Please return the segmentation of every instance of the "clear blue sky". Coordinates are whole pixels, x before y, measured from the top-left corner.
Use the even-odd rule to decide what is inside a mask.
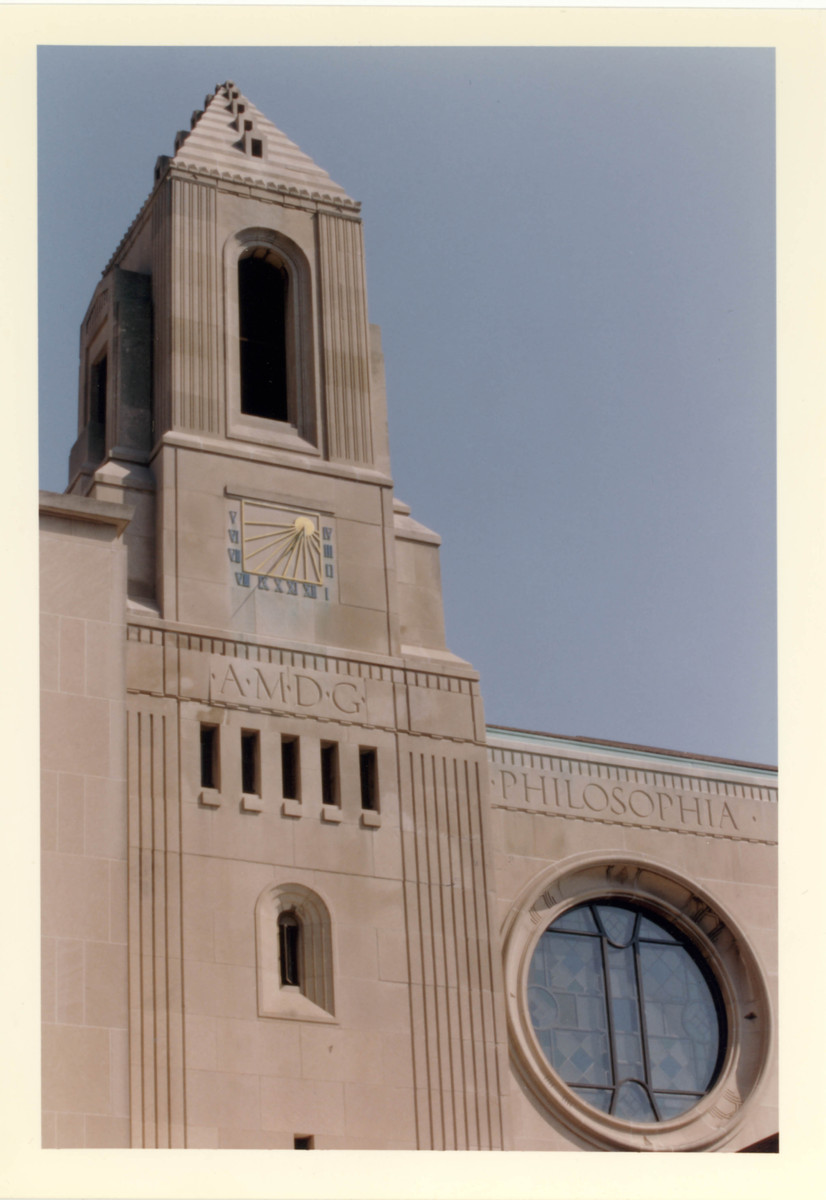
[[[441,533],[448,645],[480,670],[488,722],[766,762],[776,762],[774,66],[772,50],[468,49],[165,49],[44,47],[39,54],[40,363],[42,487],[62,491],[76,424],[78,327],[100,272],[151,188],[153,165],[215,84],[228,78],[363,205],[370,319],[382,327],[386,359],[392,463],[397,492],[418,519]]]

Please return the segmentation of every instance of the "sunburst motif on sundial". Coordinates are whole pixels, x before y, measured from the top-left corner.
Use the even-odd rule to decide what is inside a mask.
[[[321,537],[318,517],[305,514],[283,514],[259,505],[252,506],[242,502],[242,546],[244,570],[252,574],[306,583],[321,584],[323,580]],[[268,518],[267,511],[273,511],[273,516]]]

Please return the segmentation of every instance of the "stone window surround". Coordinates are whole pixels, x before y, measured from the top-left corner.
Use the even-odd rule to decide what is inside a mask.
[[[319,454],[319,417],[313,367],[315,356],[311,271],[304,253],[294,242],[273,228],[255,227],[239,231],[230,236],[224,244],[224,312],[226,429],[228,438],[299,451],[304,454]],[[288,292],[286,337],[288,408],[291,418],[288,423],[242,413],[239,336],[239,315],[238,263],[243,256],[258,248],[267,249],[288,274]]]
[[[328,905],[317,893],[299,883],[284,883],[267,887],[259,896],[255,909],[258,1015],[263,1017],[335,1023],[332,939],[332,928]],[[281,985],[278,917],[281,913],[295,913],[301,929],[299,986]]]
[[[518,1075],[541,1109],[595,1148],[608,1150],[665,1151],[696,1151],[717,1149],[731,1139],[755,1101],[766,1071],[775,1022],[762,970],[742,931],[711,895],[645,856],[620,853],[613,855],[584,853],[562,861],[536,875],[513,904],[503,930],[505,992],[510,1051]],[[646,908],[682,932],[705,960],[718,985],[722,998],[727,1028],[727,1046],[719,1076],[707,1096],[681,1116],[658,1124],[635,1124],[604,1114],[585,1102],[561,1081],[542,1051],[532,1026],[527,1003],[527,974],[540,935],[564,912],[582,902],[618,898]]]

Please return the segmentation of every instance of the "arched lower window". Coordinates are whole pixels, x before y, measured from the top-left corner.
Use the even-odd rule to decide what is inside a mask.
[[[256,246],[238,260],[238,278],[241,397],[241,414],[285,422],[290,422],[287,355],[287,322],[289,295],[289,275],[283,264],[270,248]]]
[[[542,1051],[562,1080],[587,1103],[612,1116],[632,1122],[663,1122],[679,1116],[695,1106],[714,1084],[720,1069],[727,1037],[719,989],[693,946],[670,925],[646,909],[608,898],[569,909],[550,925],[538,942],[529,968],[527,994],[530,1018]]]
[[[266,888],[258,898],[255,914],[257,950],[258,1009],[259,1016],[328,1022],[334,1021],[332,931],[329,910],[320,896],[301,883],[285,883]]]
[[[300,965],[301,947],[301,925],[294,912],[284,912],[278,917],[280,975],[281,985],[300,987],[302,974]]]

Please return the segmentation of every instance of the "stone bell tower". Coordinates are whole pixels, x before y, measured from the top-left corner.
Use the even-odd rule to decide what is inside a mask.
[[[133,514],[126,530],[126,756],[128,957],[129,1101],[132,1146],[176,1147],[502,1148],[508,1145],[503,1099],[507,1077],[501,977],[493,924],[483,713],[476,673],[445,647],[437,537],[392,496],[380,332],[368,323],[360,207],[229,82],[218,87],[155,169],[153,190],[107,266],[82,324],[78,439],[71,453],[69,493]]]

